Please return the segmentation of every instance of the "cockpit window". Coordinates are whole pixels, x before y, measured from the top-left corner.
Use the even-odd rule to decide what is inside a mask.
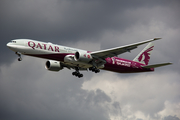
[[[12,41],[12,43],[16,43],[16,41]]]

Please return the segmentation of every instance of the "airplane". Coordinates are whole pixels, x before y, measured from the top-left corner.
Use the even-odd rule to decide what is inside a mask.
[[[73,69],[76,71],[71,73],[73,75],[80,78],[84,76],[79,71],[88,70],[96,73],[100,73],[100,69],[120,73],[130,73],[147,72],[154,71],[154,68],[172,64],[171,62],[165,63],[150,65],[148,65],[150,58],[151,53],[154,47],[152,41],[156,41],[162,38],[155,38],[153,39],[147,40],[123,46],[102,50],[91,52],[93,51],[88,51],[70,47],[55,44],[38,41],[29,39],[17,39],[10,41],[12,42],[7,43],[7,46],[19,56],[18,61],[22,61],[21,54],[36,57],[47,59],[50,59],[45,63],[45,67],[47,70],[54,71],[59,71],[63,69],[64,68]],[[129,60],[121,58],[117,56],[123,53],[128,52],[129,52],[134,49],[141,45],[146,44],[144,43],[149,43],[133,60]]]

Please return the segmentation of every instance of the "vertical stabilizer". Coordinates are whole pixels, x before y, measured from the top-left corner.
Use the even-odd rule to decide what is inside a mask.
[[[151,53],[154,47],[153,43],[149,43],[136,57],[132,60],[146,65],[148,65],[150,58]]]

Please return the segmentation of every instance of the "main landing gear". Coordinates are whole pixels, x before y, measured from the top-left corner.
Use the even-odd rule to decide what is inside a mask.
[[[98,73],[101,71],[95,67],[90,67],[89,70],[93,72]]]
[[[82,75],[79,71],[79,68],[77,66],[75,69],[76,71],[72,73],[72,75],[80,78],[83,77],[83,73]],[[98,73],[101,71],[95,67],[90,67],[89,70],[93,72]]]
[[[16,52],[14,53],[17,54],[19,56],[18,61],[22,61],[21,54],[22,53]]]
[[[76,71],[71,74],[73,75],[80,78],[83,77],[83,74],[80,73],[78,68],[76,68]]]

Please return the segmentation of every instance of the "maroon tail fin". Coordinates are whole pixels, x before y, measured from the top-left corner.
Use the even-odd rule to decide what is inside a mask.
[[[155,46],[151,43],[149,43],[137,56],[132,60],[146,65],[148,65],[150,58],[151,53],[154,47]]]

